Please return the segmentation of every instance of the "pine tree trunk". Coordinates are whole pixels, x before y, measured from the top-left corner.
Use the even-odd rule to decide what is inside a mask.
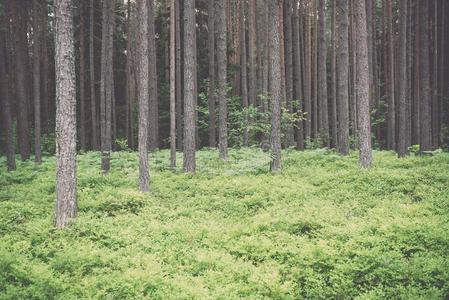
[[[8,74],[6,68],[7,64],[6,55],[7,48],[8,50],[7,40],[4,33],[0,31],[0,97],[1,101],[0,104],[0,108],[2,112],[2,116],[4,132],[6,143],[7,169],[8,171],[12,171],[16,169],[15,154],[13,135],[12,122],[11,107],[9,91],[9,79]],[[2,27],[4,24],[4,20],[0,24]]]
[[[293,49],[292,22],[292,0],[284,0],[284,25],[285,57],[285,82],[286,108],[289,113],[293,113]],[[287,144],[290,148],[295,145],[293,124],[288,124],[286,133],[287,137]]]
[[[428,1],[419,1],[420,23],[420,42],[421,46],[420,51],[420,151],[428,151],[432,149],[432,139],[431,116],[431,102],[430,79],[429,45],[429,5]]]
[[[278,0],[274,1],[269,1],[270,35],[270,50],[271,48],[270,69],[271,95],[272,114],[271,139],[271,154],[272,158],[270,168],[272,172],[280,172],[282,167],[281,162],[281,130],[280,126],[281,110],[281,64],[280,51],[281,53],[279,27]]]
[[[348,68],[349,64],[348,43],[348,21],[349,5],[348,0],[336,0],[337,16],[337,60],[336,69],[338,86],[337,87],[338,122],[339,127],[338,129],[339,153],[343,155],[349,155],[349,104],[348,100],[349,96],[348,85]]]
[[[176,70],[176,37],[175,4],[175,0],[170,0],[170,150],[170,165],[172,169],[176,169],[176,90],[176,78],[175,74]]]
[[[35,161],[38,165],[42,162],[41,153],[41,144],[40,140],[41,136],[41,84],[40,80],[41,74],[41,61],[40,57],[41,51],[40,46],[40,42],[42,38],[40,22],[40,6],[38,0],[33,0],[33,85],[34,107],[34,139]]]
[[[335,1],[332,1],[332,27],[331,56],[330,61],[331,59],[331,100],[332,106],[331,117],[332,139],[331,147],[338,148],[338,140],[337,136],[338,132],[337,113],[337,90],[336,67],[336,12],[337,10]]]
[[[183,149],[183,130],[182,123],[183,125],[182,118],[183,111],[182,98],[182,63],[181,56],[182,58],[181,51],[181,33],[180,10],[180,4],[179,0],[175,0],[176,26],[176,109],[177,129],[176,127],[177,133],[177,145],[178,149]]]
[[[393,44],[392,13],[392,7],[391,0],[385,0],[386,17],[386,42],[387,68],[386,72],[387,104],[388,109],[387,118],[387,149],[393,150],[397,147],[395,146],[396,139],[395,102],[394,70],[394,48]]]
[[[239,0],[239,18],[240,26],[239,28],[240,32],[239,37],[240,35],[240,43],[241,47],[240,58],[241,65],[240,69],[241,77],[240,75],[241,83],[240,82],[243,108],[247,110],[249,105],[248,101],[247,72],[246,46],[246,40],[245,17],[245,1]],[[243,128],[243,146],[248,146],[248,117],[245,113]]]
[[[400,17],[399,22],[399,49],[398,53],[399,65],[398,75],[399,89],[399,100],[398,104],[399,104],[398,110],[399,114],[398,123],[399,132],[398,137],[398,156],[403,157],[408,154],[407,137],[407,99],[406,101],[407,93],[407,68],[406,70],[407,57],[407,0],[399,0],[400,7],[399,8]]]
[[[148,40],[149,28],[148,24],[153,20],[152,15],[149,15],[149,3],[153,0],[137,0],[137,15],[138,21],[137,28],[138,32],[137,55],[139,63],[138,72],[138,95],[139,115],[138,122],[139,126],[138,137],[139,165],[139,188],[141,192],[149,192],[149,166],[148,151],[149,107],[149,57],[149,38]]]
[[[56,227],[62,229],[68,224],[70,220],[76,217],[77,212],[76,189],[76,97],[75,64],[73,38],[72,9],[71,0],[55,0],[55,49],[56,91],[56,162],[56,190],[55,223]]]
[[[369,73],[368,44],[366,16],[365,0],[354,1],[355,23],[355,34],[356,66],[356,72],[357,76],[356,83],[357,92],[358,126],[359,151],[360,151],[359,163],[362,168],[369,168],[372,163],[371,134],[370,115],[370,102],[369,98],[370,92]]]
[[[305,121],[305,136],[306,140],[310,139],[311,135],[312,115],[312,99],[311,101],[312,93],[312,62],[311,47],[312,49],[311,40],[311,18],[309,15],[309,7],[306,7],[304,16],[305,20],[305,46],[304,44],[305,52],[304,64],[305,72],[305,83],[304,96],[305,100],[304,111],[306,120]]]
[[[84,27],[85,29],[84,20],[84,8],[83,1],[81,1],[79,10],[80,12],[79,18],[80,16],[79,41],[79,56],[80,54],[79,63],[79,82],[80,104],[80,138],[81,150],[86,151],[86,123],[85,119],[86,113],[85,83],[85,44],[84,40],[85,32]]]
[[[30,156],[30,143],[28,111],[27,73],[26,61],[28,61],[27,37],[26,26],[27,11],[23,6],[22,1],[15,0],[11,2],[12,14],[13,29],[15,56],[15,66],[16,72],[15,76],[16,92],[16,96],[18,104],[17,122],[18,138],[18,143],[20,155],[22,160],[27,160]]]
[[[248,83],[248,89],[249,105],[256,107],[256,74],[255,67],[256,45],[256,0],[249,0],[248,23],[248,37],[249,41],[248,48],[249,46],[248,53],[249,64],[248,69],[249,74]],[[250,124],[252,121],[250,118]]]
[[[194,80],[195,72],[196,56],[194,51],[195,25],[195,0],[185,0],[184,3],[184,141],[184,159],[183,163],[184,171],[194,173],[196,168],[195,151],[196,146],[195,125],[195,78]]]
[[[318,8],[319,14],[319,24],[318,33],[319,37],[318,46],[318,83],[319,87],[318,92],[318,96],[320,108],[320,135],[324,147],[330,147],[329,138],[329,130],[328,107],[327,78],[327,46],[326,31],[325,8],[325,0],[319,0],[319,4]]]
[[[218,1],[216,7],[217,29],[217,57],[218,77],[217,94],[219,106],[219,155],[221,160],[227,160],[228,156],[227,126],[227,97],[226,93],[227,73],[227,56],[226,58],[227,48],[226,41],[227,41],[226,18],[226,1]]]
[[[208,4],[208,40],[209,62],[209,89],[208,93],[209,97],[208,101],[209,115],[209,147],[214,148],[216,147],[216,116],[215,109],[216,95],[215,64],[215,0],[210,0]]]
[[[94,0],[90,0],[90,13],[89,36],[89,57],[90,63],[89,61],[90,69],[90,91],[91,111],[92,133],[92,146],[93,150],[99,150],[99,127],[98,123],[96,98],[95,87],[95,61],[94,46],[95,48],[94,39],[94,28],[95,23],[94,6]]]
[[[149,54],[149,91],[150,95],[149,104],[149,150],[151,151],[155,150],[159,148],[159,126],[158,122],[159,118],[158,107],[158,94],[157,71],[157,63],[156,48],[155,37],[154,14],[155,14],[154,1],[149,1],[148,6],[149,11],[148,14],[151,20],[148,24]]]
[[[300,20],[299,15],[299,11],[296,0],[292,3],[294,4],[293,9],[293,48],[294,74],[295,100],[298,101],[298,105],[297,110],[302,112],[302,106],[304,101],[303,94],[302,86],[303,82],[302,77],[302,57],[300,37],[300,28],[299,24]],[[297,126],[296,139],[296,147],[300,150],[304,150],[304,134],[303,121],[301,120],[295,125]]]

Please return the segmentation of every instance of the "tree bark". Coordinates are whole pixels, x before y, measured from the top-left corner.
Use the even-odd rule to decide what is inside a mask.
[[[365,0],[354,1],[355,17],[355,46],[356,50],[357,98],[358,105],[357,105],[359,149],[360,153],[359,159],[359,163],[362,168],[369,168],[372,163],[371,132],[370,117],[370,102],[369,97],[370,93],[369,74],[368,49],[368,43],[366,17],[366,13]]]
[[[295,100],[298,101],[297,105],[298,105],[297,109],[298,113],[303,111],[302,106],[304,101],[303,94],[302,83],[303,85],[302,74],[302,57],[300,37],[300,28],[299,24],[300,20],[299,15],[299,10],[297,7],[297,2],[296,0],[292,3],[294,4],[293,9],[293,48],[294,74]],[[296,133],[296,147],[300,150],[304,150],[304,134],[303,121],[299,120],[296,125],[297,126]]]
[[[395,102],[394,69],[394,47],[393,43],[392,16],[392,7],[391,0],[385,0],[386,17],[386,48],[387,62],[386,79],[385,79],[387,91],[387,103],[388,107],[387,120],[387,148],[393,151],[396,147],[396,139]]]
[[[336,65],[336,12],[337,10],[335,1],[332,1],[332,19],[331,54],[330,62],[331,64],[331,100],[332,108],[331,115],[332,141],[331,146],[334,148],[338,148],[338,132],[337,109],[337,88]]]
[[[293,45],[292,38],[293,40],[292,31],[292,0],[284,0],[284,34],[285,48],[283,49],[285,53],[285,84],[286,108],[289,113],[293,113]],[[290,148],[295,145],[293,124],[288,124],[286,133],[287,137],[287,144]]]
[[[215,105],[216,99],[215,92],[216,94],[215,65],[215,0],[210,0],[208,4],[208,40],[209,62],[209,89],[208,93],[209,97],[208,101],[209,117],[209,147],[214,148],[216,147],[216,120]]]
[[[155,35],[154,16],[155,10],[154,5],[154,1],[149,1],[148,6],[149,11],[148,14],[150,20],[148,23],[148,35],[149,43],[148,41],[149,51],[149,91],[150,95],[149,104],[149,150],[153,151],[159,148],[159,126],[158,119],[159,121],[158,104],[158,94],[157,71],[157,63],[156,48]]]
[[[85,43],[84,38],[85,34],[84,30],[85,26],[84,17],[84,6],[82,0],[79,7],[80,13],[79,18],[80,16],[79,41],[79,56],[80,54],[79,63],[79,77],[80,111],[80,138],[81,150],[86,151],[86,123],[85,119],[86,113],[85,83]]]
[[[241,44],[240,60],[241,64],[240,71],[241,77],[240,75],[241,83],[240,81],[242,99],[243,109],[247,110],[249,105],[248,96],[248,88],[247,84],[248,80],[247,75],[247,70],[246,47],[246,40],[245,17],[245,1],[241,0],[239,2],[239,21],[240,26],[239,28],[240,32],[239,37],[240,35],[240,46]],[[249,115],[245,114],[243,127],[243,146],[248,146],[248,116]]]
[[[170,0],[170,151],[170,165],[172,169],[176,169],[176,90],[176,78],[175,74],[176,72],[176,40],[175,33],[176,35],[175,6],[175,0]]]
[[[217,30],[217,56],[218,78],[217,94],[219,106],[219,157],[223,160],[227,160],[228,156],[227,125],[227,100],[226,93],[227,71],[227,56],[226,58],[227,49],[226,8],[226,1],[218,1],[216,6]]]
[[[149,13],[149,2],[153,0],[137,0],[138,32],[137,55],[139,60],[138,75],[138,88],[139,116],[138,148],[139,152],[139,188],[141,192],[149,192],[149,165],[148,154],[149,102],[149,54],[149,41],[148,36],[149,32],[149,28],[148,24],[154,19]]]
[[[92,133],[92,148],[95,150],[99,150],[99,132],[98,134],[99,127],[98,123],[96,98],[95,85],[95,57],[94,50],[95,46],[94,41],[94,28],[95,23],[94,6],[94,0],[90,0],[90,13],[89,36],[89,48],[90,82],[90,89],[91,111]]]
[[[194,80],[195,72],[196,56],[194,51],[195,27],[195,0],[185,0],[184,3],[184,142],[184,159],[183,163],[184,171],[190,173],[194,173],[196,168],[195,150],[196,146],[195,126],[195,78]]]
[[[319,14],[319,24],[318,33],[319,37],[318,46],[318,83],[319,87],[318,91],[318,95],[320,110],[320,135],[324,147],[330,147],[329,138],[329,130],[328,107],[327,79],[327,46],[326,31],[325,8],[325,0],[319,0],[319,4],[318,8]]]
[[[338,86],[337,87],[338,122],[339,127],[338,129],[339,153],[343,155],[349,155],[349,104],[348,100],[349,96],[348,87],[348,68],[349,64],[348,45],[348,21],[349,5],[348,0],[336,0],[337,16],[337,47],[336,51],[337,55],[337,60],[336,69]]]
[[[73,38],[72,7],[70,0],[55,0],[55,49],[56,89],[56,97],[57,101],[56,112],[56,192],[55,219],[55,224],[57,228],[62,229],[68,224],[71,219],[75,218],[77,213],[76,190],[76,98],[75,64]]]
[[[406,101],[407,93],[407,71],[406,67],[407,59],[407,0],[399,0],[400,7],[399,8],[400,17],[399,22],[399,49],[398,53],[399,65],[398,75],[399,89],[399,105],[398,110],[399,114],[398,123],[399,132],[398,141],[398,156],[401,157],[408,155],[407,134],[407,99]]]
[[[176,25],[176,114],[177,124],[176,122],[177,128],[177,145],[178,149],[183,149],[183,130],[182,123],[183,125],[182,118],[183,111],[182,98],[182,63],[181,56],[182,58],[181,51],[181,33],[180,10],[180,4],[179,0],[175,0]]]
[[[270,166],[271,172],[280,172],[282,167],[281,160],[281,130],[280,125],[281,111],[281,107],[280,103],[281,99],[281,64],[280,51],[281,53],[279,27],[278,0],[273,1],[269,1],[270,33],[270,48],[271,50],[270,67],[271,97],[272,112],[271,137],[271,152],[272,157]]]
[[[40,46],[40,42],[42,38],[42,33],[40,24],[40,5],[38,0],[33,0],[33,85],[34,107],[34,139],[35,161],[38,165],[42,162],[41,153],[41,144],[40,140],[41,136],[41,84],[40,80],[41,74],[41,61],[40,57],[41,51]]]

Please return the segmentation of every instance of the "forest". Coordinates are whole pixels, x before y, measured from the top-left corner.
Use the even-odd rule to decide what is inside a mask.
[[[0,0],[0,299],[449,299],[449,23],[449,0]]]

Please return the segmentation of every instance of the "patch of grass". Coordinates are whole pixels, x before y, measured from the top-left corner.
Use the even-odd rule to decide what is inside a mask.
[[[356,152],[344,158],[331,151],[321,150],[299,152],[288,150],[283,152],[283,172],[276,175],[269,174],[269,155],[256,148],[230,149],[229,161],[221,162],[215,150],[201,150],[197,156],[198,172],[194,175],[183,174],[180,167],[173,173],[169,167],[169,151],[151,153],[151,192],[147,194],[138,193],[138,167],[137,154],[132,152],[117,152],[112,155],[111,172],[106,177],[100,173],[100,153],[90,152],[78,156],[78,219],[63,232],[53,229],[55,159],[46,157],[42,165],[37,166],[31,161],[18,163],[18,170],[9,174],[5,170],[5,157],[0,157],[0,299],[236,299],[240,298],[261,299],[448,299],[449,292],[449,154],[440,153],[432,157],[411,157],[397,160],[394,153],[375,151],[373,168],[368,171],[359,170]]]

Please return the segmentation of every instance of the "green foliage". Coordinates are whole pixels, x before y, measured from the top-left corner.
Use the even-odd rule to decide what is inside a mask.
[[[100,173],[100,156],[97,151],[78,155],[78,219],[63,232],[53,228],[55,158],[45,156],[42,165],[18,161],[18,169],[10,174],[5,171],[6,157],[0,158],[0,299],[346,299],[447,299],[449,295],[449,189],[449,154],[443,152],[431,157],[413,156],[398,160],[392,152],[374,152],[375,165],[370,171],[360,172],[356,152],[345,158],[325,149],[302,152],[283,150],[283,172],[276,175],[269,174],[270,155],[257,148],[230,149],[228,162],[220,161],[215,150],[200,151],[197,156],[198,172],[194,175],[183,174],[180,166],[174,173],[169,169],[169,151],[158,151],[151,154],[151,191],[148,195],[138,192],[138,164],[136,152],[113,152],[110,175],[105,176]]]

